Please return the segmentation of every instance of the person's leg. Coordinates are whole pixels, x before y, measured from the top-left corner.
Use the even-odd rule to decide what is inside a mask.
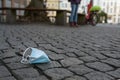
[[[70,21],[69,19],[71,25],[72,24],[73,24],[74,20],[74,18],[76,6],[75,4],[71,4],[71,10]],[[72,26],[73,26],[73,25],[72,25]]]
[[[77,14],[78,10],[79,4],[76,4],[75,7],[74,18],[74,22],[76,26],[78,19],[78,12]]]

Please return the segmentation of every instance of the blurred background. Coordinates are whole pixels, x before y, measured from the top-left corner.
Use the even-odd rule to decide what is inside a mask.
[[[94,6],[96,5],[101,7],[101,11],[102,11],[107,14],[108,18],[107,16],[107,22],[110,23],[115,24],[119,24],[120,22],[120,0],[93,0],[93,6]],[[67,10],[71,10],[70,3],[69,4],[68,0],[44,0],[46,8],[51,9],[60,9]],[[30,4],[31,0],[0,0],[0,7],[13,7],[24,8],[28,6]],[[87,8],[88,8],[87,6],[90,2],[90,0],[82,0],[80,5],[79,8],[78,12],[80,13],[87,14]],[[56,12],[48,12],[48,16],[55,16],[56,14]],[[20,15],[24,15],[24,11],[17,11],[17,14]],[[0,11],[0,15],[1,14],[5,12]]]

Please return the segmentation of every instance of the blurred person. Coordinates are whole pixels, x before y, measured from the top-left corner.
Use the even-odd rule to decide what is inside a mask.
[[[81,1],[82,0],[68,0],[71,4],[71,13],[69,21],[70,26],[75,27],[79,26],[78,25],[77,22],[78,16],[77,12],[78,12],[79,5]]]

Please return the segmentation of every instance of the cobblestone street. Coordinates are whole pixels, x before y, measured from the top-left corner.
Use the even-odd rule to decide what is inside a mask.
[[[59,26],[43,24],[16,24],[12,25],[4,24],[0,24],[0,80],[120,80],[120,27],[114,27],[114,25],[109,25],[113,27],[104,26],[100,25],[95,27],[89,25],[83,26],[76,28],[74,28],[66,26]],[[20,63],[22,57],[21,55],[26,48],[28,48],[29,47],[34,47],[41,50],[45,51],[45,52],[49,57],[51,61],[51,63],[41,64],[28,65]]]

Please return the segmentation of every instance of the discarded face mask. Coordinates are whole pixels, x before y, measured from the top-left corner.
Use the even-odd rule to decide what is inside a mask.
[[[21,63],[26,64],[31,64],[42,63],[46,63],[50,62],[50,60],[47,55],[46,55],[44,51],[34,48],[30,47],[28,48],[24,51],[23,56],[21,62]]]

